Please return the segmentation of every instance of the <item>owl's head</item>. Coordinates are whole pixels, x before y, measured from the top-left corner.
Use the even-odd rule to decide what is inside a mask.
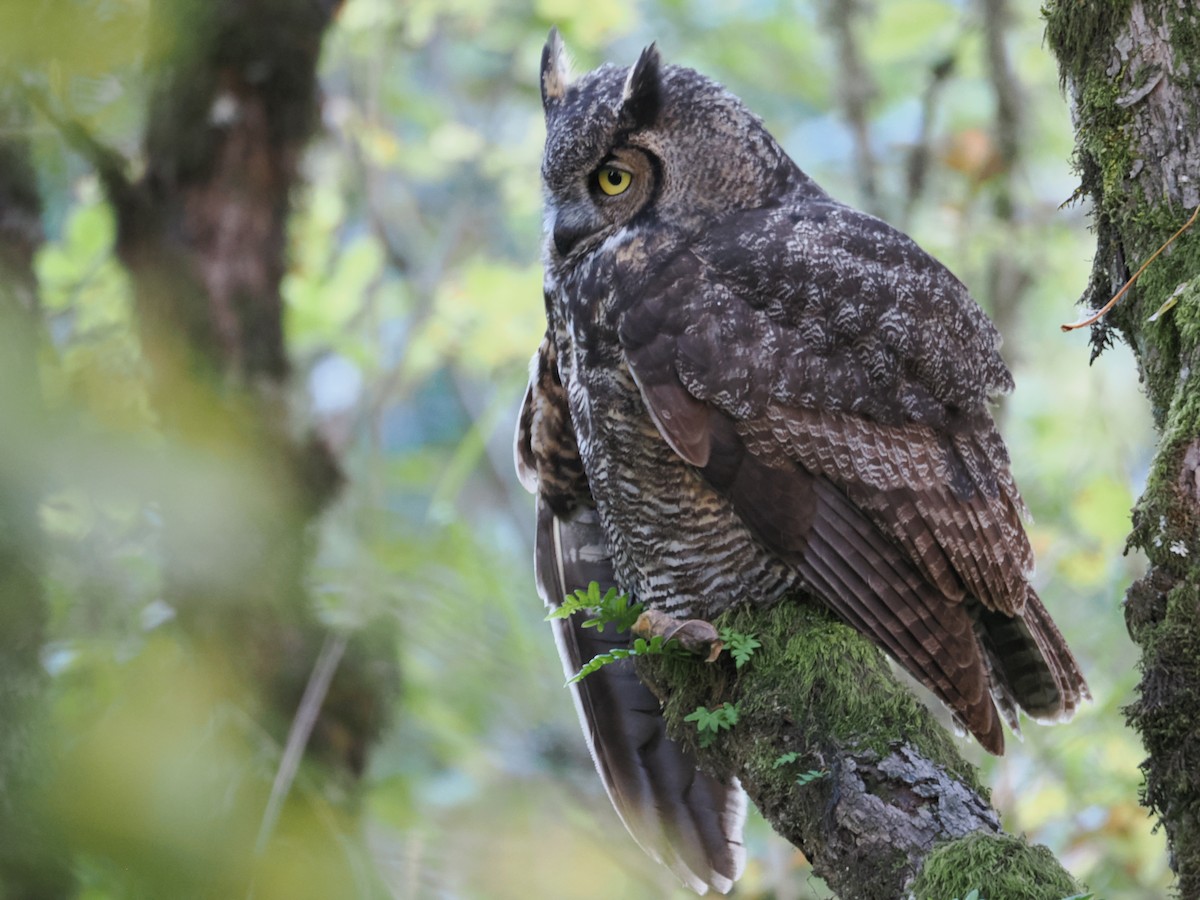
[[[549,257],[559,261],[583,255],[626,227],[663,226],[697,232],[722,214],[775,202],[801,174],[753,113],[722,86],[689,68],[663,65],[655,45],[646,48],[631,68],[605,65],[572,81],[563,43],[553,29],[542,54],[541,89],[547,132],[542,174],[546,197],[546,220]]]

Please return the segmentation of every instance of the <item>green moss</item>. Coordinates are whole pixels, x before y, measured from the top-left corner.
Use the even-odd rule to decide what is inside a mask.
[[[1170,317],[1179,334],[1181,350],[1190,354],[1200,349],[1200,274],[1194,274],[1189,280],[1181,281],[1169,292],[1169,296],[1179,290],[1175,305],[1160,318]],[[1194,225],[1198,232],[1197,237],[1178,246],[1168,265],[1163,267],[1162,278],[1164,290],[1174,279],[1173,274],[1184,275],[1191,273],[1200,273],[1200,225]]]
[[[1200,514],[1190,498],[1187,485],[1180,482],[1181,463],[1189,447],[1200,437],[1200,275],[1179,283],[1181,260],[1170,259],[1151,283],[1156,297],[1165,299],[1180,288],[1175,305],[1141,327],[1139,347],[1147,380],[1147,389],[1156,407],[1161,439],[1145,490],[1136,507],[1130,545],[1144,550],[1153,561],[1182,577],[1191,563],[1190,556],[1177,552],[1178,546],[1193,547],[1200,545]],[[1180,256],[1200,251],[1200,241],[1193,241]],[[1200,271],[1200,259],[1196,259],[1194,271]]]
[[[926,859],[923,869],[911,887],[912,896],[919,900],[953,900],[964,897],[973,889],[978,889],[981,900],[1060,900],[1081,890],[1080,886],[1064,872],[1048,849],[1040,845],[1030,846],[1023,839],[1011,836],[977,833],[936,847]]]
[[[1138,688],[1138,699],[1125,709],[1128,723],[1139,732],[1150,757],[1142,767],[1145,775],[1142,802],[1161,816],[1169,837],[1180,882],[1181,896],[1195,896],[1200,886],[1200,835],[1195,826],[1200,788],[1200,599],[1200,579],[1193,575],[1176,583],[1167,593],[1165,614],[1161,620],[1139,634],[1142,650],[1142,679]]]
[[[1095,76],[1079,84],[1080,109],[1087,112],[1080,118],[1077,129],[1078,152],[1090,153],[1099,163],[1101,196],[1120,198],[1133,165],[1131,143],[1124,133],[1131,120],[1131,112],[1117,103],[1122,94],[1118,73],[1117,77]]]
[[[1059,60],[1063,83],[1070,82],[1077,104],[1075,164],[1081,176],[1081,191],[1091,197],[1101,257],[1085,298],[1095,307],[1107,302],[1118,285],[1111,282],[1121,267],[1132,273],[1183,224],[1189,212],[1164,202],[1151,180],[1136,175],[1144,166],[1154,168],[1155,159],[1141,159],[1140,134],[1145,130],[1144,105],[1122,100],[1147,79],[1162,76],[1162,68],[1139,62],[1135,53],[1123,64],[1114,47],[1129,27],[1130,3],[1125,0],[1052,0],[1045,8],[1047,41]],[[1200,271],[1200,234],[1188,233],[1151,264],[1141,279],[1092,335],[1098,349],[1108,344],[1108,328],[1118,329],[1136,350],[1157,422],[1161,428],[1175,388],[1170,372],[1175,371],[1182,345],[1170,319],[1145,328],[1145,321],[1181,283]],[[1177,3],[1147,1],[1142,5],[1147,23],[1170,34],[1180,73],[1195,69],[1200,58],[1200,25]],[[1200,124],[1192,110],[1192,121],[1178,123],[1182,133],[1193,133]]]
[[[796,772],[819,767],[818,745],[831,745],[870,750],[883,757],[896,742],[909,741],[928,757],[982,793],[975,769],[962,759],[951,738],[927,709],[892,673],[887,661],[875,646],[823,608],[802,602],[782,603],[768,610],[744,608],[725,614],[715,624],[755,636],[763,644],[740,672],[727,663],[708,665],[686,658],[653,658],[644,664],[653,667],[649,677],[669,688],[665,711],[669,722],[678,722],[697,707],[729,701],[738,703],[741,723],[717,742],[737,739],[739,732],[759,735],[758,746],[747,749],[748,768],[764,780],[790,791]],[[773,767],[781,752],[798,751],[803,754],[795,767]],[[802,733],[807,747],[781,743],[783,731]]]
[[[1041,8],[1046,22],[1046,39],[1059,61],[1061,76],[1064,83],[1069,79],[1079,81],[1097,58],[1106,55],[1120,27],[1126,20],[1133,0],[1050,0]]]

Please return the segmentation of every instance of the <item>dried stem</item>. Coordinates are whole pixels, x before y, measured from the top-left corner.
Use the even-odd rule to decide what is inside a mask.
[[[1095,324],[1112,309],[1143,273],[1152,262],[1189,228],[1194,224],[1200,214],[1200,206],[1196,206],[1189,219],[1163,244],[1142,264],[1134,274],[1110,300],[1100,309],[1093,314],[1076,322],[1060,325],[1062,332],[1067,332]]]

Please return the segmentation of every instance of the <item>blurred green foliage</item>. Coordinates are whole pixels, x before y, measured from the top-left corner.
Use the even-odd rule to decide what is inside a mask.
[[[687,895],[625,835],[591,769],[531,576],[532,506],[511,472],[511,427],[541,328],[538,57],[548,26],[558,24],[581,69],[609,59],[626,64],[652,39],[669,61],[692,65],[723,81],[760,113],[796,160],[837,196],[860,203],[852,137],[837,106],[841,68],[827,3],[532,0],[348,0],[327,40],[322,69],[324,130],[303,162],[307,185],[296,193],[285,298],[297,401],[344,459],[350,484],[323,522],[311,578],[323,618],[352,633],[381,618],[395,621],[404,685],[393,728],[373,754],[360,797],[304,769],[271,839],[256,853],[263,809],[282,750],[256,718],[260,712],[218,663],[179,644],[161,596],[158,503],[173,491],[204,491],[206,477],[251,478],[194,448],[165,445],[150,407],[126,278],[112,254],[113,221],[92,174],[44,120],[31,132],[49,237],[36,262],[48,336],[42,375],[52,417],[44,438],[53,484],[41,507],[53,632],[44,654],[56,766],[46,802],[54,827],[75,853],[84,898],[240,896],[249,882],[254,897],[656,898]],[[1018,3],[1005,41],[1025,104],[1019,168],[995,174],[994,101],[978,5],[952,0],[892,0],[854,22],[860,52],[876,85],[868,122],[883,212],[946,262],[1002,320],[1018,387],[1002,411],[1016,474],[1034,515],[1039,589],[1085,666],[1095,698],[1068,727],[1031,726],[1003,760],[980,760],[1009,830],[1044,842],[1101,897],[1161,897],[1167,883],[1165,849],[1137,802],[1141,748],[1121,722],[1136,675],[1119,601],[1141,563],[1121,553],[1130,507],[1144,477],[1153,436],[1129,353],[1118,347],[1089,368],[1085,337],[1058,333],[1085,281],[1093,246],[1081,210],[1059,206],[1072,195],[1070,120],[1033,6]],[[137,165],[147,94],[140,66],[157,48],[148,0],[30,3],[0,2],[0,59]],[[743,897],[825,897],[798,853],[752,821]],[[930,118],[925,191],[909,204],[906,169],[936,65],[954,59]],[[996,260],[1020,266],[1028,281],[1014,309],[994,310]]]

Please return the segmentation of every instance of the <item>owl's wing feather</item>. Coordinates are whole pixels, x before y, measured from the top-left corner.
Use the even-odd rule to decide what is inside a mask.
[[[647,409],[660,433],[675,452],[686,461],[701,468],[707,465],[711,448],[708,405],[692,396],[676,378],[656,379],[649,377],[639,378],[636,372],[632,374],[642,395],[647,399]]]
[[[780,448],[810,471],[821,474],[846,487],[849,494],[877,520],[889,522],[890,533],[948,596],[961,595],[963,587],[987,606],[1013,615],[1023,604],[1025,581],[1033,566],[1032,550],[1020,522],[1025,508],[1007,469],[991,480],[992,490],[971,480],[968,490],[953,487],[958,476],[970,477],[965,468],[957,469],[959,459],[969,457],[980,468],[983,452],[966,436],[944,437],[932,426],[909,422],[899,425],[875,422],[852,413],[835,410],[791,409],[775,406],[739,425],[747,444],[761,453],[778,452]]]
[[[630,660],[609,664],[571,686],[577,710],[592,757],[613,805],[632,836],[649,855],[668,866],[686,885],[702,894],[710,887],[720,893],[727,893],[741,873],[746,858],[741,835],[747,804],[736,778],[724,783],[698,769],[695,759],[667,736],[659,700],[639,681]],[[551,598],[564,596],[574,588],[596,580],[602,591],[615,584],[611,558],[595,509],[580,509],[570,522],[559,518],[539,502],[536,570],[540,589],[549,606],[558,605]],[[565,674],[571,677],[594,656],[628,644],[628,634],[617,634],[611,624],[603,630],[583,628],[578,617],[552,620]]]
[[[1015,704],[1041,719],[1069,715],[1087,689],[1072,656],[1027,582],[1033,556],[1020,519],[1025,512],[987,406],[990,397],[1011,389],[1011,378],[997,352],[998,334],[958,280],[906,237],[871,217],[821,197],[743,212],[713,225],[701,240],[675,248],[650,282],[628,287],[618,335],[655,423],[673,422],[679,395],[708,404],[711,459],[697,466],[765,543],[795,557],[812,589],[934,691],[990,750],[997,752],[1003,741],[991,696],[1015,726]],[[807,505],[789,516],[777,510],[784,497]]]
[[[735,510],[759,538],[789,558],[810,586],[838,614],[888,652],[953,710],[962,724],[992,753],[1002,752],[1004,735],[988,694],[989,678],[976,644],[971,616],[963,604],[947,606],[943,597],[882,532],[829,481],[786,459],[770,464],[744,446],[730,417],[714,408],[710,413],[712,451],[708,466],[701,470],[713,485],[731,498]]]
[[[628,660],[605,666],[571,687],[584,735],[604,787],[628,831],[650,856],[668,866],[688,886],[702,894],[710,888],[725,894],[740,875],[746,858],[741,838],[747,802],[736,778],[725,783],[698,769],[694,757],[668,738],[658,699],[641,683]],[[565,394],[559,378],[549,335],[534,361],[530,386],[518,420],[516,447],[517,468],[523,484],[537,492],[537,527],[535,539],[535,571],[540,594],[549,608],[556,608],[567,595],[596,581],[603,591],[617,583],[612,556],[579,462]],[[565,675],[570,677],[595,656],[628,644],[628,635],[616,635],[612,629],[583,629],[580,616],[551,620]]]
[[[826,479],[816,478],[820,502],[808,549],[799,568],[806,581],[839,613],[850,618],[859,630],[871,637],[946,704],[966,728],[993,754],[1003,753],[1004,739],[999,719],[989,696],[987,671],[976,648],[971,618],[963,606],[947,606],[943,597],[922,578],[915,568],[845,496]],[[824,575],[832,568],[837,581]]]

